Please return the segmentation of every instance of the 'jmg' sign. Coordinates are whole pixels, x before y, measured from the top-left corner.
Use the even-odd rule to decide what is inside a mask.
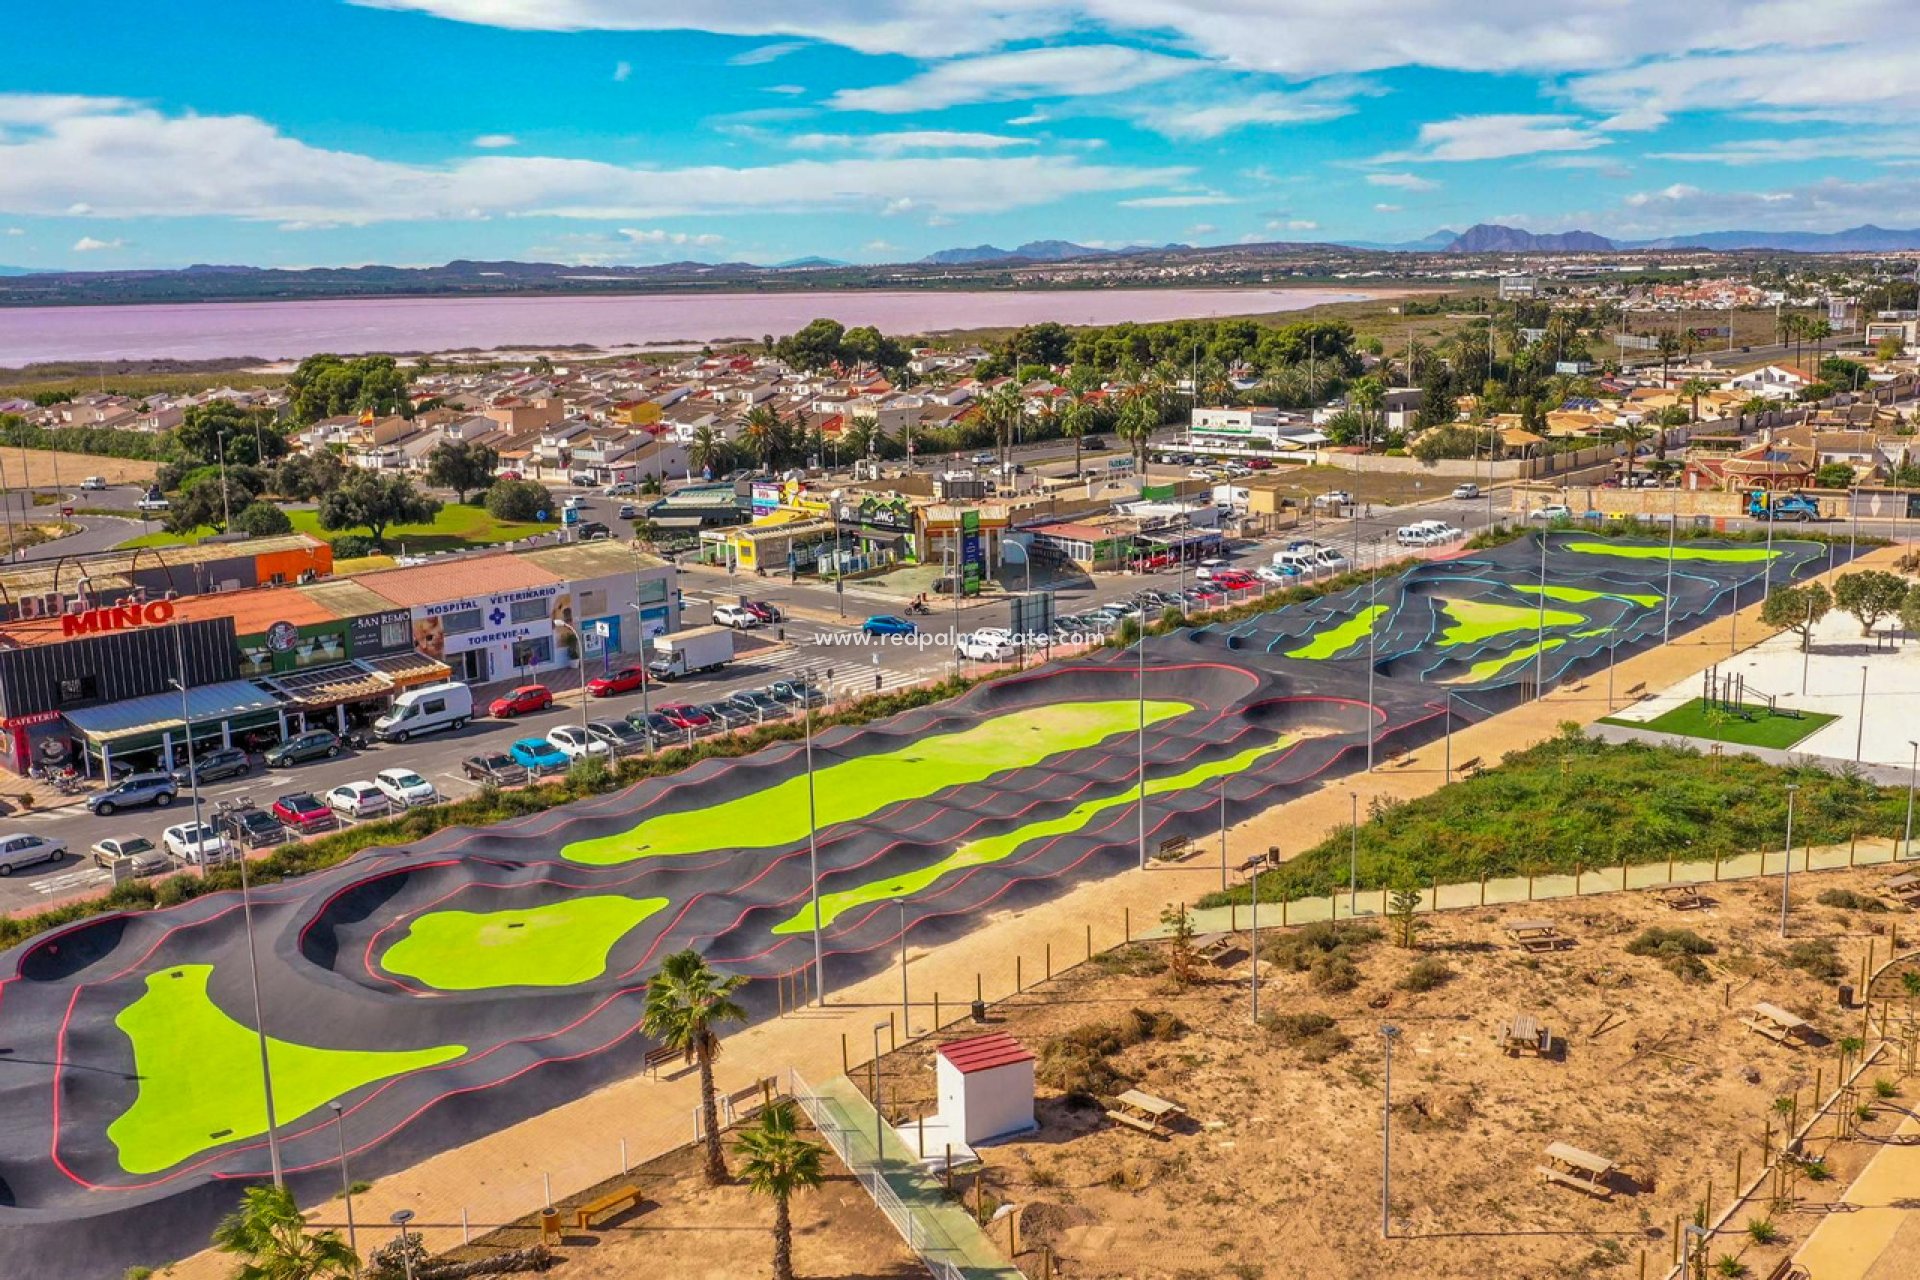
[[[175,617],[175,606],[171,601],[162,600],[143,603],[133,603],[61,615],[63,635],[69,637],[168,623]]]

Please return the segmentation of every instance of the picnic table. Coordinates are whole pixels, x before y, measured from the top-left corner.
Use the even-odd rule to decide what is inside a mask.
[[[1502,1046],[1509,1055],[1517,1056],[1522,1050],[1531,1051],[1538,1055],[1547,1055],[1551,1050],[1552,1039],[1550,1030],[1539,1022],[1533,1014],[1522,1012],[1514,1016],[1502,1031]]]
[[[1673,910],[1689,910],[1705,907],[1706,901],[1695,884],[1682,884],[1663,887],[1657,891],[1666,906]]]
[[[1165,1124],[1172,1119],[1185,1114],[1184,1108],[1179,1105],[1131,1088],[1114,1099],[1114,1107],[1107,1111],[1108,1118],[1154,1137],[1168,1137]]]
[[[1537,1167],[1545,1180],[1603,1198],[1609,1197],[1612,1189],[1608,1179],[1617,1169],[1613,1161],[1556,1140],[1545,1149],[1546,1164]]]
[[[1504,926],[1505,931],[1523,951],[1533,952],[1552,951],[1570,944],[1571,939],[1560,933],[1554,921],[1543,919],[1521,919],[1507,922]]]
[[[1237,948],[1237,944],[1232,934],[1225,932],[1213,932],[1196,936],[1193,940],[1195,955],[1217,966],[1222,963],[1223,958],[1233,953]]]
[[[1789,1044],[1795,1040],[1804,1038],[1811,1025],[1807,1021],[1785,1010],[1766,1002],[1758,1002],[1752,1008],[1752,1015],[1741,1020],[1751,1031],[1757,1032],[1782,1044]]]
[[[1885,891],[1902,902],[1912,905],[1920,898],[1920,872],[1905,872],[1894,876],[1885,882]]]

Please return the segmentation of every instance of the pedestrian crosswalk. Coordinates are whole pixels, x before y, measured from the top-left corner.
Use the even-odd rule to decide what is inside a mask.
[[[96,866],[82,866],[72,870],[37,878],[29,882],[34,891],[45,896],[73,893],[109,884],[112,878],[110,871]]]
[[[873,655],[854,647],[831,649],[815,645],[789,645],[761,653],[744,655],[731,669],[737,675],[749,674],[756,685],[783,679],[809,679],[832,690],[834,697],[868,695],[877,689],[882,691],[912,687],[938,674],[926,665],[933,655],[908,655],[919,659],[912,670],[872,662]]]

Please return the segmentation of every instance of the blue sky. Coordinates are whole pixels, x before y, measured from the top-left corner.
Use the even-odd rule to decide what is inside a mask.
[[[896,262],[952,245],[1058,238],[1098,245],[1335,239],[1403,240],[1484,220],[1633,237],[1727,228],[1834,228],[1920,223],[1920,19],[1911,0],[1567,0],[1545,11],[1532,0],[446,0],[175,0],[165,5],[102,0],[84,7],[21,5],[8,18],[13,56],[0,83],[0,264],[98,269],[211,262],[273,265],[426,264],[461,257],[625,264],[691,259],[770,262],[809,255]]]

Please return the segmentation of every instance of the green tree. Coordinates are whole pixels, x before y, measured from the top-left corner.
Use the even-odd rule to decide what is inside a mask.
[[[771,470],[785,450],[787,441],[785,425],[772,404],[762,403],[752,407],[745,416],[740,438],[764,469]]]
[[[1160,921],[1169,938],[1168,973],[1176,987],[1183,989],[1191,985],[1197,975],[1198,958],[1195,948],[1196,932],[1191,914],[1183,902],[1166,906],[1160,914]]]
[[[1656,430],[1642,423],[1622,422],[1606,429],[1605,438],[1614,443],[1623,445],[1626,464],[1624,474],[1626,484],[1631,485],[1639,448]]]
[[[746,1023],[746,1011],[734,998],[734,994],[747,980],[742,974],[723,977],[709,967],[697,951],[687,949],[667,956],[648,987],[642,1022],[644,1032],[678,1051],[698,1067],[706,1156],[705,1176],[710,1185],[724,1184],[728,1175],[721,1144],[713,1067],[722,1047],[718,1028],[727,1023]]]
[[[1073,394],[1060,414],[1060,426],[1062,434],[1074,442],[1074,475],[1078,476],[1082,469],[1084,439],[1091,431],[1095,421],[1095,413],[1093,403],[1083,391]]]
[[[1840,575],[1836,581],[1833,592],[1834,603],[1842,610],[1853,615],[1862,625],[1862,635],[1870,635],[1879,620],[1900,610],[1908,594],[1908,583],[1897,574],[1879,570],[1864,570]]]
[[[1024,402],[1016,386],[1009,381],[992,390],[979,401],[976,411],[979,420],[991,433],[1003,466],[1009,459],[1015,428],[1024,411]]]
[[[795,1104],[782,1100],[763,1109],[756,1124],[737,1136],[734,1153],[741,1158],[741,1174],[751,1192],[772,1199],[775,1209],[773,1270],[775,1280],[794,1280],[790,1199],[797,1191],[818,1189],[824,1182],[824,1148],[799,1135]]]
[[[528,522],[540,519],[543,511],[550,517],[555,509],[555,500],[547,488],[535,481],[523,480],[497,480],[487,491],[484,502],[487,511],[496,519],[505,521]]]
[[[232,527],[253,537],[262,537],[282,535],[292,532],[293,526],[291,519],[281,507],[270,502],[257,500],[250,503],[233,518]]]
[[[377,416],[411,416],[412,410],[406,379],[391,356],[368,356],[349,358],[331,354],[316,354],[303,360],[288,380],[289,414],[294,422],[305,427],[323,418],[352,414],[371,413]]]
[[[1680,394],[1689,398],[1690,420],[1696,422],[1700,420],[1700,399],[1713,390],[1713,384],[1701,378],[1690,378],[1684,382],[1680,389]]]
[[[1403,948],[1413,948],[1421,925],[1417,915],[1424,897],[1422,891],[1408,882],[1400,881],[1391,888],[1386,913],[1396,944]]]
[[[337,487],[345,478],[347,467],[338,455],[326,450],[289,455],[281,461],[274,471],[273,491],[286,498],[298,500],[315,500]]]
[[[702,425],[696,429],[688,445],[687,454],[689,468],[709,478],[722,474],[729,469],[732,459],[732,447],[709,425]]]
[[[1128,444],[1134,456],[1137,477],[1143,484],[1147,476],[1146,463],[1148,447],[1153,432],[1159,425],[1159,416],[1149,396],[1142,394],[1129,396],[1122,405],[1115,423],[1115,434]]]
[[[1920,590],[1909,590],[1900,607],[1899,615],[1902,628],[1910,634],[1920,634]]]
[[[484,490],[493,483],[499,460],[497,451],[486,445],[473,442],[448,440],[436,445],[428,455],[428,482],[455,490],[458,503],[465,504],[469,492]]]
[[[1821,465],[1813,477],[1814,487],[1828,489],[1849,489],[1854,485],[1855,475],[1852,465],[1840,462],[1834,462]]]
[[[394,524],[425,524],[431,522],[442,508],[439,501],[419,492],[409,476],[354,469],[340,486],[325,495],[319,507],[318,520],[321,528],[330,531],[364,528],[376,545],[384,546],[384,532]]]
[[[882,334],[874,326],[858,326],[845,332],[840,347],[840,355],[843,360],[870,365],[890,373],[904,369],[909,357],[908,351],[898,340]]]
[[[264,478],[257,469],[248,467],[229,467],[224,478],[219,467],[199,468],[184,478],[180,492],[171,499],[165,522],[171,532],[183,535],[204,527],[220,532],[226,530],[228,513],[241,511],[254,502],[264,487]]]
[[[1471,427],[1451,424],[1431,428],[1424,432],[1409,450],[1412,456],[1425,463],[1431,463],[1444,459],[1459,459],[1476,457],[1480,451],[1480,432]]]
[[[1809,645],[1812,630],[1833,607],[1833,597],[1822,583],[1814,581],[1801,586],[1786,585],[1776,588],[1768,594],[1762,606],[1761,619],[1767,625],[1782,630],[1790,630],[1800,636],[1803,652]]]
[[[223,398],[187,408],[182,423],[171,432],[172,443],[180,453],[205,463],[216,463],[223,455],[228,464],[261,465],[275,461],[290,452],[287,440],[270,411],[245,409]]]
[[[773,346],[777,358],[800,370],[814,372],[828,369],[842,360],[842,346],[846,333],[844,326],[832,319],[820,318],[812,321],[794,334],[780,338]]]
[[[310,1232],[291,1192],[284,1188],[265,1185],[246,1188],[239,1208],[220,1222],[211,1239],[216,1250],[242,1259],[232,1280],[344,1280],[358,1270],[358,1259],[336,1231]]]

